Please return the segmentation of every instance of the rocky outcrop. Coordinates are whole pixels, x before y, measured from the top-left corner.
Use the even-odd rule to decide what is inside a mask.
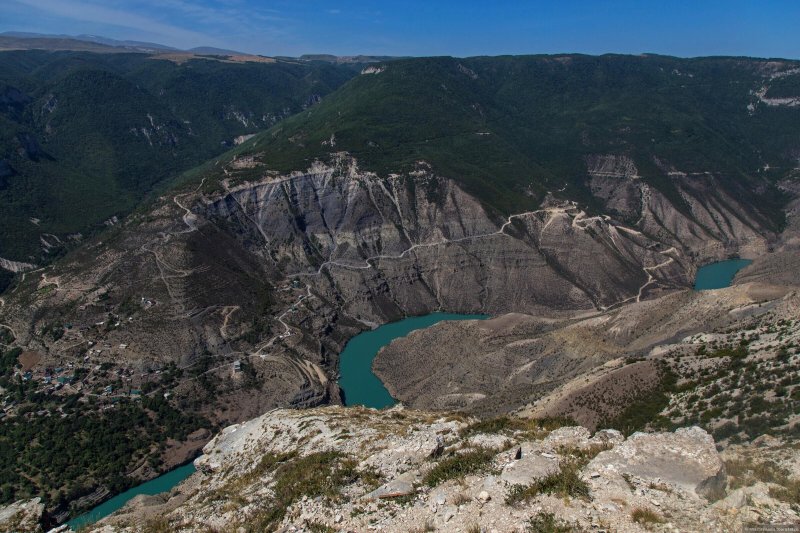
[[[771,497],[755,485],[731,491],[726,498],[726,477],[723,463],[711,437],[700,428],[682,428],[673,433],[635,434],[625,440],[619,432],[601,430],[593,436],[582,427],[563,427],[549,432],[533,421],[520,420],[488,434],[471,420],[397,408],[382,412],[357,408],[324,408],[305,411],[273,411],[244,424],[227,428],[210,442],[197,462],[198,472],[172,492],[168,499],[139,498],[92,529],[105,532],[135,531],[147,524],[182,532],[221,527],[246,530],[302,531],[324,527],[336,531],[364,531],[376,528],[389,532],[434,530],[454,532],[472,528],[490,531],[516,531],[543,520],[587,530],[595,528],[624,532],[643,531],[642,512],[668,529],[691,532],[738,530],[743,524],[725,505],[757,506],[763,521],[799,519],[789,502]],[[316,484],[314,472],[295,468],[310,464],[337,483],[333,488]],[[744,501],[738,494],[749,491],[764,496],[758,503]],[[558,485],[560,477],[568,476],[571,481]],[[724,504],[712,504],[719,497]]]
[[[5,506],[0,507],[0,530],[4,531],[24,533],[41,533],[43,530],[41,521],[45,506],[41,502],[41,498],[35,498],[30,500],[21,500]]]
[[[4,258],[0,257],[0,268],[14,273],[18,273],[36,268],[35,265],[22,262],[9,260]]]
[[[630,157],[622,155],[604,154],[595,154],[587,157],[586,161],[588,173],[591,177],[596,178],[604,177],[622,179],[637,179],[641,178],[635,163]]]

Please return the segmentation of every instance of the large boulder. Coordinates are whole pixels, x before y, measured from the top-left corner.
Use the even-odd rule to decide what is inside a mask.
[[[712,437],[704,430],[698,427],[677,429],[674,433],[658,433],[654,434],[636,433],[614,448],[600,453],[587,465],[586,472],[626,476],[632,476],[649,482],[669,484],[689,494],[693,494],[713,501],[724,495],[726,476],[723,463],[717,451]]]

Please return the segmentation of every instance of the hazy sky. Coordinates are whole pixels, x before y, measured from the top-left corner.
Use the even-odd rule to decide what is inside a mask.
[[[0,0],[0,31],[20,31],[75,34],[97,34],[113,38],[152,41],[181,48],[208,45],[267,55],[297,55],[305,53],[413,55],[483,55],[574,52],[591,53],[658,53],[682,56],[725,55],[800,58],[800,0],[637,0],[554,0],[550,1],[472,0],[337,1],[293,0]]]

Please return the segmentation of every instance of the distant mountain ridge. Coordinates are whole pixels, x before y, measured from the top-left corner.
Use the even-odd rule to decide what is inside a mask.
[[[207,47],[199,47],[188,50],[184,50],[157,43],[133,40],[119,40],[97,35],[83,34],[76,35],[60,34],[44,34],[40,33],[8,31],[0,33],[0,45],[7,45],[9,41],[23,45],[27,43],[33,48],[50,45],[57,49],[63,49],[73,41],[78,41],[74,45],[80,50],[85,49],[80,47],[80,43],[90,43],[118,49],[122,48],[140,52],[175,51],[186,51],[200,53],[208,53],[207,50],[213,50],[230,54],[242,54],[238,52]]]
[[[201,46],[184,49],[169,46],[158,43],[134,40],[119,40],[97,35],[85,34],[74,35],[64,34],[48,34],[28,32],[7,31],[0,33],[0,49],[42,49],[88,51],[111,51],[118,52],[122,49],[136,52],[149,53],[185,52],[194,54],[207,55],[246,56],[250,54],[230,49],[209,46]],[[400,59],[399,57],[387,56],[358,55],[354,56],[338,56],[330,54],[304,54],[298,57],[290,56],[280,56],[279,59],[308,61],[321,61],[338,64],[369,63]]]
[[[225,49],[207,46],[203,46],[199,47],[195,47],[187,50],[186,51],[198,54],[225,55],[246,55],[241,52]]]
[[[396,60],[397,59],[408,59],[408,57],[360,55],[352,56],[338,56],[330,54],[303,54],[298,58],[302,60],[313,61],[322,61],[336,63],[371,63]]]

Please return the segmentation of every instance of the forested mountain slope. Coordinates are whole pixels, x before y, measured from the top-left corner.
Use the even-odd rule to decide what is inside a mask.
[[[366,169],[383,174],[410,169],[418,159],[428,161],[440,175],[453,178],[482,200],[506,214],[536,207],[547,190],[587,202],[593,200],[586,182],[587,166],[600,176],[617,170],[598,154],[625,156],[622,172],[641,178],[677,200],[678,194],[671,180],[681,173],[718,174],[724,189],[741,194],[758,189],[752,205],[764,207],[772,224],[774,193],[760,178],[777,179],[800,167],[800,62],[728,58],[681,59],[661,56],[563,56],[540,56],[407,59],[370,67],[320,106],[297,115],[260,139],[253,152],[262,151],[270,168],[283,171],[305,169],[311,161],[335,150],[347,150]]]
[[[106,53],[31,50],[0,52],[0,258],[36,265],[51,259],[67,240],[76,240],[109,219],[127,214],[159,183],[233,146],[238,136],[255,133],[317,102],[352,76],[353,67],[337,67],[322,63],[280,61],[264,58],[263,62],[234,62],[215,57],[174,60],[140,53]]]

